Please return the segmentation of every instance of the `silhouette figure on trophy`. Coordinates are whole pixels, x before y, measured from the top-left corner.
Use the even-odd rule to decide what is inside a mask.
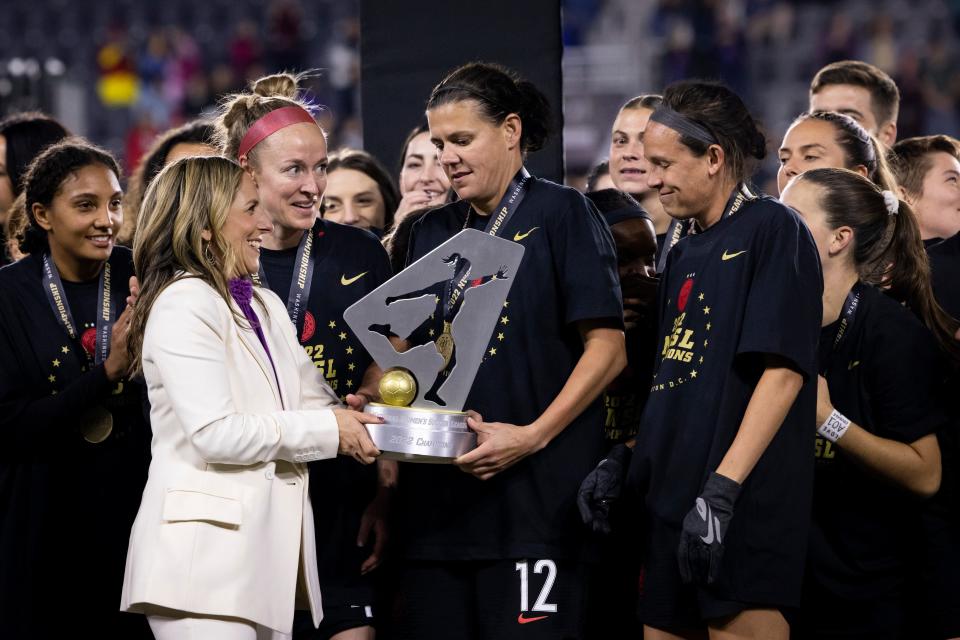
[[[387,297],[384,302],[388,307],[398,301],[414,299],[433,293],[436,301],[436,311],[428,317],[406,337],[399,336],[391,330],[390,324],[372,324],[369,330],[380,334],[387,338],[397,337],[406,340],[411,348],[433,342],[442,358],[444,363],[429,391],[424,395],[424,399],[446,407],[446,403],[437,393],[456,365],[456,346],[452,333],[452,324],[462,308],[466,291],[483,285],[494,280],[506,279],[507,268],[503,265],[495,274],[474,278],[469,277],[472,267],[470,261],[456,252],[441,260],[444,264],[452,265],[453,275],[448,279],[442,280],[417,291],[398,296]],[[442,328],[439,337],[435,337],[437,332],[434,328],[438,314],[442,320]]]

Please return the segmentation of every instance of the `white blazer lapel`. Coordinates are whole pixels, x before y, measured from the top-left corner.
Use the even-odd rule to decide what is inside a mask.
[[[275,377],[274,369],[263,346],[260,341],[255,332],[248,328],[238,326],[237,329],[241,342],[244,346],[254,357],[257,362],[265,380],[272,390],[277,401],[281,407],[287,406],[282,397],[281,392],[277,385],[277,379],[279,371]],[[263,313],[262,309],[257,315],[261,317]]]

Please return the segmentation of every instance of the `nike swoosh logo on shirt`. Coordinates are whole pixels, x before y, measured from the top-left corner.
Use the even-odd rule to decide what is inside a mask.
[[[722,260],[725,261],[732,259],[740,255],[744,254],[748,250],[744,250],[733,253],[729,253],[725,250],[722,256]]]
[[[855,360],[855,361],[850,362],[848,365],[848,370],[851,370],[856,367],[860,364],[860,361]]]
[[[347,286],[355,282],[367,274],[369,272],[363,272],[351,278],[347,278],[345,274],[341,276],[341,283],[343,286]]]
[[[519,242],[519,241],[524,239],[528,236],[534,231],[540,227],[533,227],[525,233],[516,233],[513,239],[515,242]]]
[[[524,617],[524,613],[520,613],[517,620],[519,624],[525,624],[542,620],[547,618],[549,616],[541,616],[528,618]]]

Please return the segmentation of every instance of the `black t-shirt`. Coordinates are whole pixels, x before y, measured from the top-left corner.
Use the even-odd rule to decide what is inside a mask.
[[[51,309],[44,294],[41,257],[30,256],[0,270],[0,430],[4,443],[0,450],[0,635],[14,637],[50,626],[48,602],[68,592],[72,611],[83,612],[84,621],[99,620],[109,629],[119,601],[129,532],[138,509],[149,462],[150,433],[141,409],[143,389],[137,382],[108,382],[102,365],[94,365],[93,354],[98,283],[64,283],[65,295],[81,336],[72,341]],[[117,246],[110,259],[112,297],[117,316],[124,310],[132,268],[130,251]],[[113,417],[113,432],[99,445],[85,441],[77,419],[93,406],[105,407]]]
[[[671,250],[660,283],[659,345],[653,378],[630,471],[630,482],[645,492],[648,510],[664,525],[678,530],[709,474],[717,468],[737,434],[747,406],[765,366],[765,356],[778,356],[803,374],[805,382],[792,408],[743,486],[725,541],[724,568],[716,589],[732,600],[798,602],[809,520],[813,470],[813,445],[816,392],[816,350],[821,319],[822,276],[816,247],[803,221],[793,212],[768,196],[746,201],[739,211],[697,234],[684,238]]]
[[[655,347],[656,336],[654,327],[643,325],[625,333],[628,362],[625,368],[607,388],[603,394],[604,408],[604,430],[605,444],[607,448],[626,441],[635,436],[639,430],[642,412],[649,393]]]
[[[342,398],[358,389],[364,374],[372,359],[343,320],[344,310],[387,280],[392,275],[386,253],[374,235],[362,229],[318,219],[312,230],[314,237],[312,250],[315,262],[308,306],[301,324],[299,340],[332,389]],[[288,298],[295,266],[297,247],[282,250],[261,249],[261,262],[267,281],[266,285],[285,302]]]
[[[377,238],[365,230],[318,219],[311,231],[314,235],[312,250],[315,260],[309,299],[301,325],[299,340],[329,385],[342,398],[357,390],[372,359],[343,319],[344,310],[387,280],[392,275],[387,255]],[[376,492],[376,465],[364,466],[350,458],[340,457],[310,463],[310,493],[314,509],[319,571],[325,602],[332,605],[370,603],[370,596],[366,581],[359,575],[359,567],[370,551],[369,547],[359,548],[356,543],[360,517]],[[283,250],[261,249],[261,263],[268,287],[286,302],[295,269],[297,246]]]
[[[952,237],[931,247],[927,251],[931,268],[932,283],[936,299],[946,312],[956,319],[960,319],[960,232]]]
[[[485,421],[527,425],[536,420],[558,395],[584,350],[575,323],[590,319],[610,319],[611,326],[622,325],[622,307],[613,240],[605,222],[582,193],[534,177],[525,198],[503,230],[501,237],[521,243],[526,249],[510,291],[464,408],[479,411]],[[577,556],[583,528],[574,502],[580,482],[598,461],[602,450],[602,407],[599,397],[546,447],[485,482],[448,465],[404,464],[401,471],[399,512],[407,557],[431,560],[469,560],[532,557],[559,558]],[[469,205],[459,201],[429,212],[415,225],[411,236],[408,265],[462,230]],[[487,218],[472,216],[478,229],[486,224]]]
[[[830,602],[832,596],[847,600],[871,601],[894,597],[914,567],[922,501],[870,473],[846,456],[842,447],[817,436],[815,487],[807,579],[808,594],[819,602]],[[856,314],[845,339],[834,349],[839,320],[823,328],[819,347],[821,368],[825,373],[833,406],[859,427],[881,437],[909,444],[943,427],[947,421],[938,397],[943,370],[943,359],[935,340],[909,310],[871,286],[863,286]]]

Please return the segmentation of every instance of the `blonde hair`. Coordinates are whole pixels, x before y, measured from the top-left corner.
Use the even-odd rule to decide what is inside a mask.
[[[157,297],[167,286],[180,279],[189,277],[198,278],[209,284],[232,309],[236,321],[244,327],[246,320],[231,303],[228,281],[241,261],[221,232],[242,179],[243,171],[239,165],[225,158],[213,156],[183,158],[164,168],[151,183],[144,196],[138,228],[133,243],[134,266],[140,282],[140,294],[134,310],[128,342],[132,375],[140,373],[143,336],[150,310]],[[209,239],[204,238],[204,232],[209,232]]]
[[[226,96],[220,105],[220,112],[215,122],[216,130],[214,141],[226,157],[233,159],[237,158],[238,151],[242,140],[252,125],[259,119],[271,112],[281,108],[295,106],[311,112],[311,104],[298,98],[300,81],[309,76],[308,72],[293,74],[284,72],[263,77],[253,82],[249,93],[237,93]],[[256,147],[247,155],[253,165],[256,161]]]

